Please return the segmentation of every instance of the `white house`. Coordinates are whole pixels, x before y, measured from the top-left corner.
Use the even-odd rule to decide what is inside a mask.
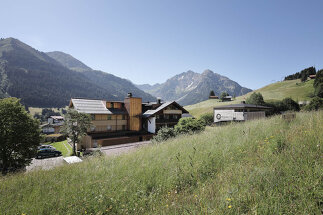
[[[240,104],[231,104],[231,105],[215,107],[214,110],[214,123],[232,121],[244,121],[262,118],[265,118],[265,111],[272,108],[264,106],[257,105],[247,104],[246,104],[244,102]]]
[[[180,105],[174,101],[171,102],[159,103],[150,105],[150,109],[144,112],[143,115],[144,122],[143,125],[144,129],[148,131],[150,133],[154,134],[162,127],[172,127],[178,123],[179,119],[183,117],[187,117],[188,111],[186,110]],[[185,116],[182,114],[186,114]]]

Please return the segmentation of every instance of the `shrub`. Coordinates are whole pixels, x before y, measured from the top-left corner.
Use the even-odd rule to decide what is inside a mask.
[[[290,98],[286,98],[281,101],[277,101],[273,102],[265,103],[265,107],[266,106],[273,108],[267,111],[266,110],[266,115],[268,116],[276,114],[280,114],[281,112],[288,111],[299,111],[300,109],[300,108],[299,104],[292,99]]]
[[[299,111],[300,109],[299,104],[292,99],[290,98],[286,98],[282,100],[282,104],[285,109],[285,111]]]
[[[181,118],[178,123],[175,127],[175,132],[180,133],[192,133],[202,131],[204,130],[206,125],[204,121],[205,120],[190,118]]]
[[[318,97],[314,97],[311,101],[310,104],[306,105],[304,109],[308,111],[315,110],[323,109],[323,99],[322,99]]]
[[[313,84],[315,91],[315,96],[317,96],[321,98],[323,98],[323,71],[322,69],[317,72],[315,80]]]
[[[212,125],[214,121],[214,117],[213,113],[206,113],[202,115],[201,114],[200,119],[204,121],[206,125]]]
[[[169,127],[163,127],[158,131],[156,136],[154,136],[153,140],[158,141],[156,142],[161,142],[166,140],[168,139],[176,136],[176,133],[174,129]]]

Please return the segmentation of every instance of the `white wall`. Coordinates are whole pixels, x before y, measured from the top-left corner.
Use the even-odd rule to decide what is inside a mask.
[[[151,133],[155,133],[156,129],[156,119],[155,117],[152,117],[148,118],[148,132]]]
[[[244,119],[244,113],[242,112],[234,112],[234,110],[214,110],[214,122],[229,121],[237,120],[239,121],[243,121]]]

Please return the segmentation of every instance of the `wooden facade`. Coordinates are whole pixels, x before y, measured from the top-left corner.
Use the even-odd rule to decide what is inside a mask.
[[[171,102],[161,103],[162,102],[142,103],[142,98],[133,97],[130,93],[124,100],[124,102],[118,101],[108,101],[84,99],[72,99],[69,106],[70,108],[74,108],[79,112],[90,114],[92,119],[92,126],[88,129],[87,134],[78,145],[78,149],[95,148],[95,147],[134,142],[146,140],[149,140],[158,129],[165,126],[173,127],[181,117],[183,113],[188,113],[185,109],[175,102]],[[148,122],[152,122],[150,118],[154,118],[154,129],[148,130],[149,125],[147,125]],[[154,115],[149,115],[149,112],[154,112]]]
[[[142,110],[142,98],[128,97],[126,99],[125,97],[124,105],[129,115],[128,126],[129,126],[129,130],[134,131],[140,131],[142,128],[141,118]]]

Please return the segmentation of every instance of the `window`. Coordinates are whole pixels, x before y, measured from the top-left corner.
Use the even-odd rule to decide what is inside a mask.
[[[169,115],[166,114],[164,117],[165,119],[169,119]]]
[[[111,102],[111,108],[114,108],[114,104],[115,103]]]
[[[108,115],[107,118],[107,120],[111,120],[111,115]]]
[[[173,115],[174,120],[175,119],[178,119],[180,117],[177,115]]]
[[[93,114],[91,114],[91,119],[94,120],[95,120],[95,115]]]
[[[109,131],[112,129],[111,125],[108,125],[107,128],[108,132]]]
[[[126,126],[124,125],[122,125],[122,130],[126,130]]]
[[[125,120],[125,115],[122,115],[122,120]]]

